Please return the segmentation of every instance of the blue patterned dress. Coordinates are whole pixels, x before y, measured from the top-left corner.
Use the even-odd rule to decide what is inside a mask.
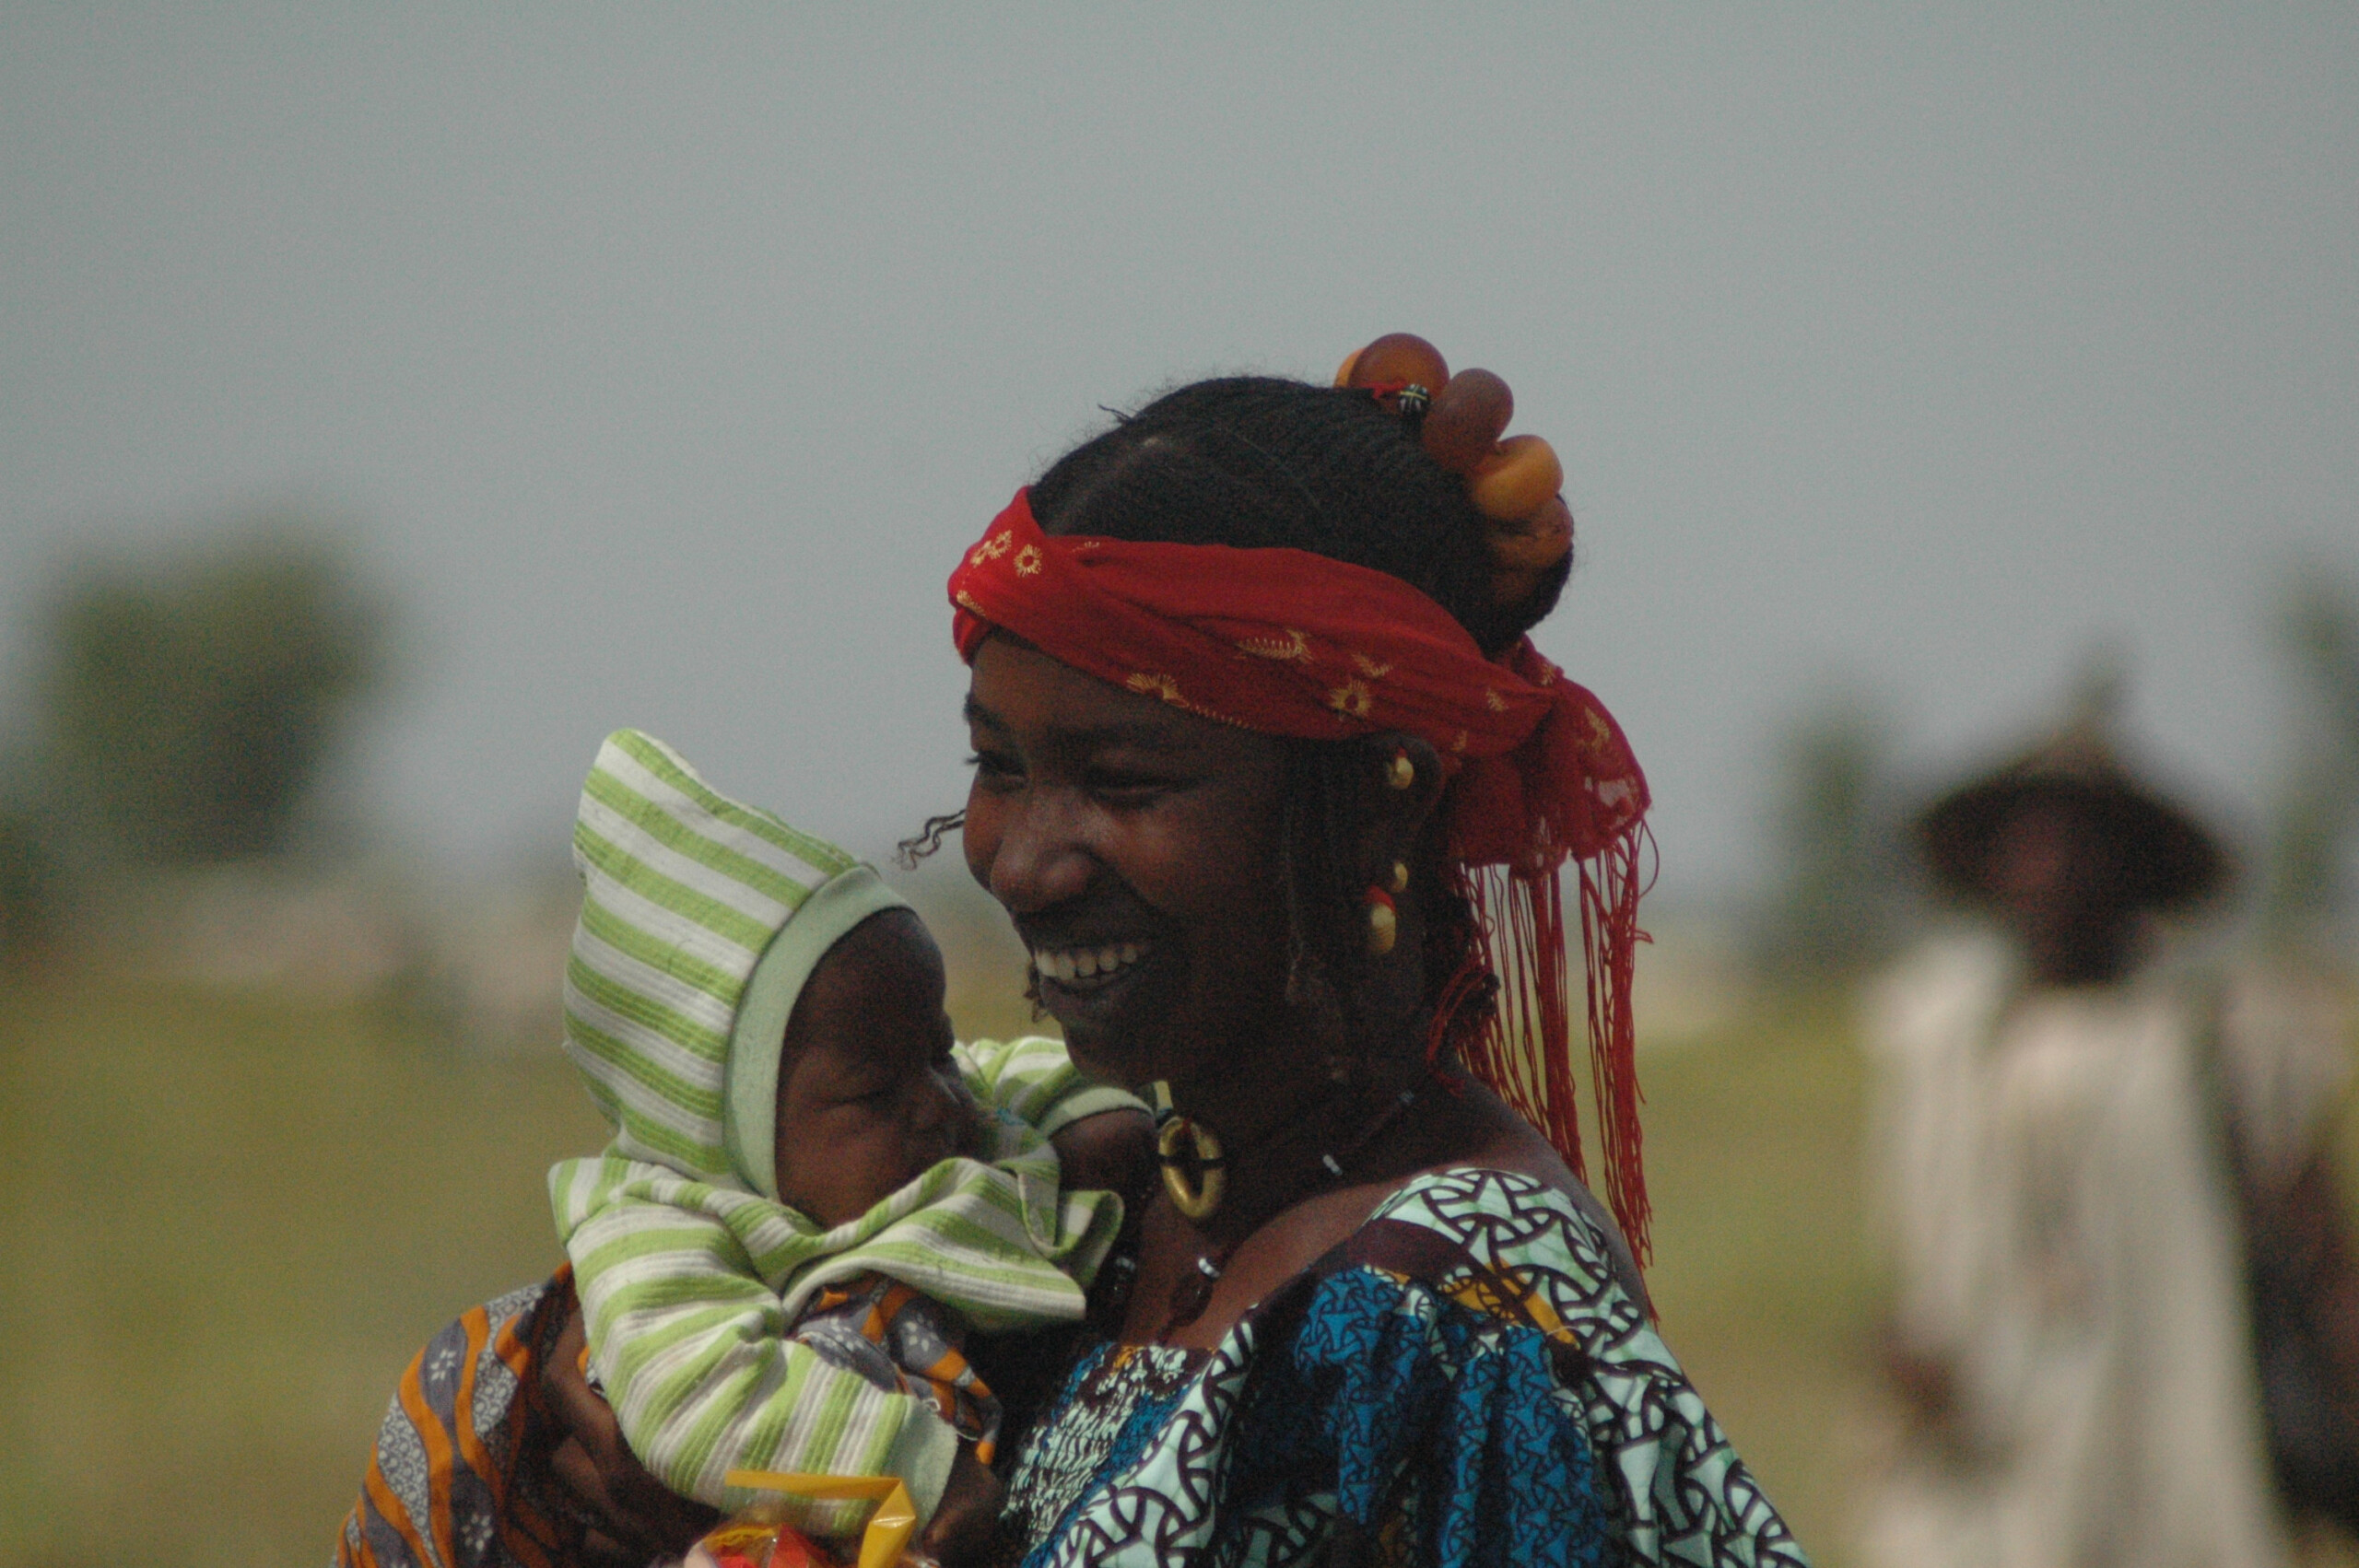
[[[1522,1175],[1467,1167],[1419,1177],[1385,1202],[1352,1239],[1246,1316],[1211,1352],[1102,1343],[1084,1355],[1015,1454],[1004,1525],[1003,1561],[1031,1568],[1105,1563],[1293,1564],[1703,1564],[1717,1568],[1807,1568],[1807,1561],[1637,1305],[1612,1278],[1602,1235],[1562,1193]]]

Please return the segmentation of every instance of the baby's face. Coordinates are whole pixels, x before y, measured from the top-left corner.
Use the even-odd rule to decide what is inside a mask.
[[[828,1228],[857,1218],[935,1163],[976,1149],[981,1119],[951,1057],[952,1027],[944,1008],[945,975],[939,949],[914,913],[900,907],[872,916],[837,942],[821,959],[796,1000],[785,1034],[777,1107],[775,1168],[780,1199]]]

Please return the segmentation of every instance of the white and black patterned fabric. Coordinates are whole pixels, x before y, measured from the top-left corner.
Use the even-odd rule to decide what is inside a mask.
[[[1564,1194],[1520,1174],[1461,1168],[1418,1178],[1387,1202],[1347,1246],[1263,1304],[1209,1354],[1102,1344],[1085,1354],[1015,1457],[1002,1561],[1034,1568],[1096,1563],[1283,1564],[1313,1561],[1438,1564],[1697,1564],[1731,1568],[1805,1568],[1807,1560],[1638,1306],[1613,1279],[1602,1235]]]

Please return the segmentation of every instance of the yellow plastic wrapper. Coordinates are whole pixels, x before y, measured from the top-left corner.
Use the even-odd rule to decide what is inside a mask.
[[[734,1469],[724,1478],[730,1487],[769,1494],[710,1530],[689,1553],[685,1568],[938,1568],[932,1558],[910,1550],[909,1543],[916,1524],[916,1511],[905,1484],[897,1477],[836,1477]],[[848,1555],[827,1543],[814,1540],[785,1522],[789,1499],[809,1502],[873,1500],[875,1504],[865,1524],[855,1554]]]

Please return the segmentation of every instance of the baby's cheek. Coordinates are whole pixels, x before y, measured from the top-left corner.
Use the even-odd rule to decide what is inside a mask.
[[[962,1092],[956,1141],[957,1153],[969,1158],[988,1159],[996,1143],[995,1131],[996,1117],[983,1108]]]
[[[990,1131],[993,1117],[977,1100],[962,1078],[954,1071],[936,1075],[949,1100],[948,1129],[956,1153],[969,1157],[982,1157],[980,1152],[992,1142]]]

